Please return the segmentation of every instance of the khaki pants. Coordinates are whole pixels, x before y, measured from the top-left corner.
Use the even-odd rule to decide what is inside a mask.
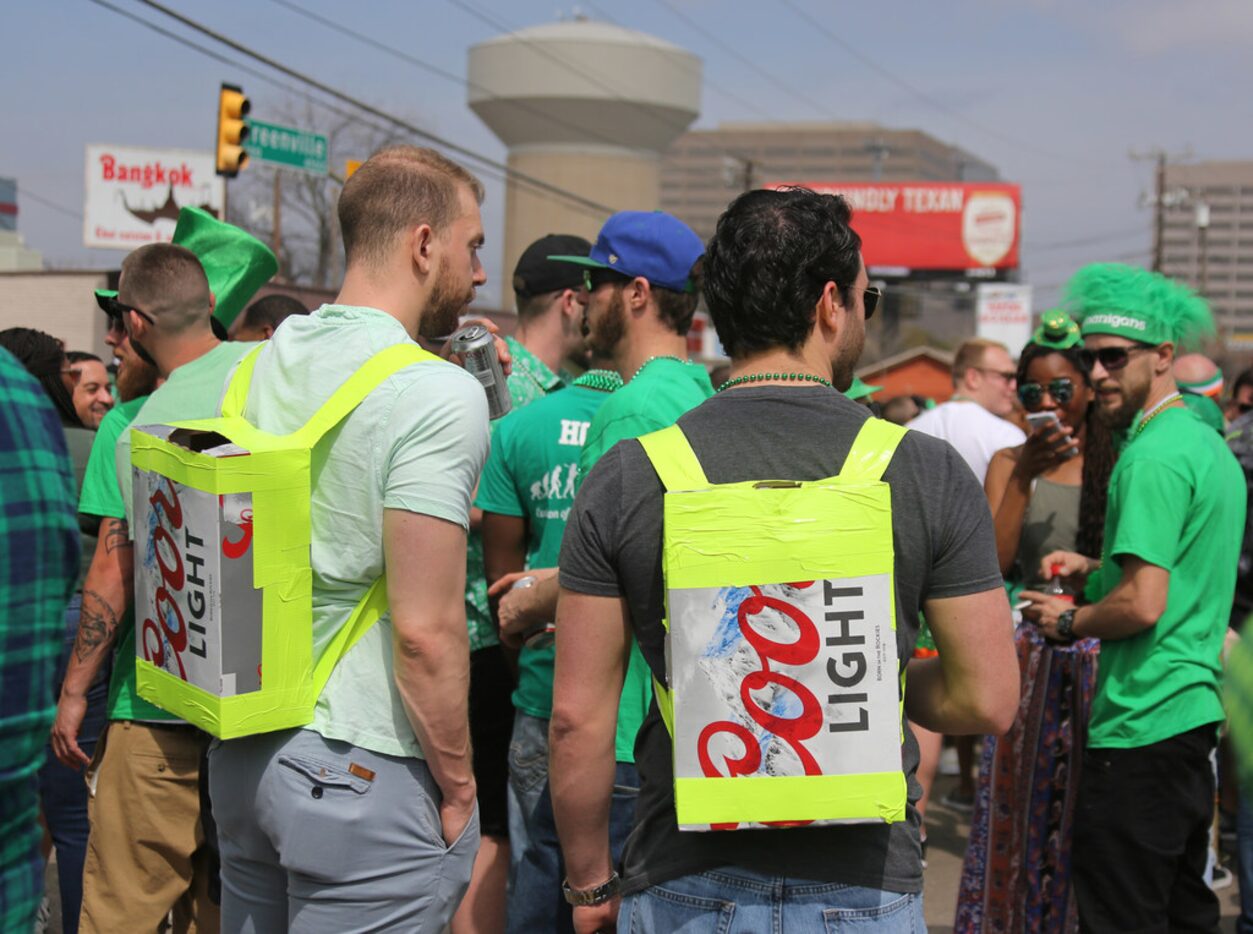
[[[80,929],[87,934],[163,931],[172,912],[173,931],[215,934],[219,929],[219,909],[208,896],[213,862],[201,823],[200,766],[209,737],[187,726],[157,726],[131,721],[113,721],[100,741],[86,777],[91,793],[88,805],[90,830],[85,861]]]

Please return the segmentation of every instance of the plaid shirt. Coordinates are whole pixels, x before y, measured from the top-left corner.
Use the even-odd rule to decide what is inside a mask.
[[[55,668],[65,634],[64,612],[78,573],[79,536],[75,512],[75,482],[63,431],[53,407],[40,386],[8,352],[0,349],[0,931],[31,931],[43,887],[43,864],[39,849],[36,773],[42,764],[55,709],[54,686]]]

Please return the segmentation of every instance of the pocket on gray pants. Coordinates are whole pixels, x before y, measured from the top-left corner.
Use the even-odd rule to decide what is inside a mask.
[[[350,792],[358,796],[367,795],[373,784],[373,779],[363,778],[336,764],[310,756],[285,753],[278,756],[278,764],[306,780],[310,790],[310,796],[316,799],[322,798],[328,789],[344,792]]]

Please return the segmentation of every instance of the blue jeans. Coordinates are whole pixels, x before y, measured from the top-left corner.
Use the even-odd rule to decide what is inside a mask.
[[[66,767],[57,760],[49,742],[45,762],[39,773],[40,803],[56,853],[63,931],[67,934],[77,934],[81,909],[83,872],[89,828],[87,808],[88,794],[82,770]],[[107,723],[107,700],[111,663],[105,663],[87,692],[87,708],[78,739],[79,747],[90,758]],[[59,696],[77,635],[81,608],[81,594],[74,594],[66,608],[64,645],[56,669],[55,696]]]
[[[548,775],[548,720],[516,711],[508,758],[508,779],[507,800],[510,849],[509,896],[512,903],[512,892],[523,856],[534,834],[533,816],[540,799],[545,793]]]
[[[561,883],[565,875],[548,783],[545,781],[532,817],[532,832],[518,868],[514,886],[509,897],[507,931],[511,934],[525,934],[538,931],[569,934],[573,931],[571,910],[561,894]],[[610,848],[614,866],[620,865],[626,839],[632,829],[639,788],[638,772],[633,764],[617,762],[610,816]]]
[[[926,934],[922,895],[893,893],[869,888],[767,876],[737,868],[727,867],[674,879],[623,898],[618,920],[619,934],[651,934],[657,932],[692,934],[739,934],[786,931],[790,934],[833,934],[837,932],[870,931],[888,934]]]

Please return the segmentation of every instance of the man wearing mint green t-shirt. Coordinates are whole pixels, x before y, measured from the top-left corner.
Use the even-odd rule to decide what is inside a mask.
[[[498,424],[476,498],[476,507],[483,511],[483,537],[488,583],[525,568],[547,569],[557,564],[565,521],[574,500],[579,457],[592,417],[622,381],[615,371],[593,368],[565,389],[510,414]],[[509,795],[510,883],[507,902],[507,931],[559,930],[558,916],[570,917],[559,896],[562,874],[549,802],[541,813],[540,804],[547,799],[548,721],[551,712],[554,647],[532,642],[520,647],[517,685],[512,698],[515,710],[509,754]]]
[[[1043,565],[1061,564],[1064,574],[1087,578],[1088,605],[1077,607],[1034,592],[1021,595],[1038,602],[1023,613],[1050,639],[1101,638],[1101,654],[1074,823],[1073,870],[1081,926],[1089,930],[1217,930],[1220,907],[1205,878],[1215,791],[1212,757],[1224,712],[1220,696],[1221,652],[1233,596],[1246,504],[1243,472],[1221,438],[1183,405],[1172,371],[1175,347],[1202,339],[1214,329],[1206,303],[1184,286],[1142,269],[1099,263],[1080,270],[1068,285],[1069,298],[1080,319],[1101,415],[1115,429],[1126,430],[1126,441],[1109,483],[1103,555],[1097,558],[1061,552],[1044,557]]]

